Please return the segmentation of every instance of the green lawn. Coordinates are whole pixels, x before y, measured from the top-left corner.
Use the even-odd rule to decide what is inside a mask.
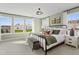
[[[23,30],[15,30],[15,32],[23,32]]]
[[[15,30],[15,32],[23,32],[23,30]],[[32,32],[32,29],[28,29],[28,30],[25,31],[27,32]]]
[[[32,32],[32,29],[28,29],[28,30],[25,31],[27,32]]]

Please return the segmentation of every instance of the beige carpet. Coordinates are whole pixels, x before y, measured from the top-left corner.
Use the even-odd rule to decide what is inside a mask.
[[[25,41],[26,40],[17,40],[13,41],[10,41],[0,42],[0,55],[44,55],[44,51],[43,53],[42,49],[32,51],[31,49]],[[64,44],[61,45],[54,48],[49,51],[48,50],[48,55],[79,55],[79,47],[78,49],[70,46],[68,46]],[[26,44],[25,45],[25,43],[26,43]]]

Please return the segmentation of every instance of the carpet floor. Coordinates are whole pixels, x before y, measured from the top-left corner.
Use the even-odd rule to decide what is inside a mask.
[[[33,50],[32,52],[32,50],[26,42],[25,40],[15,40],[13,41],[8,41],[0,42],[0,55],[44,55],[44,51],[41,49],[37,50]],[[63,44],[61,45],[60,45],[48,51],[48,55],[79,55],[79,48],[76,48]]]

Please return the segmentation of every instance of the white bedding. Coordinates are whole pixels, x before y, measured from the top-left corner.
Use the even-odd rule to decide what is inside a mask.
[[[60,35],[62,34],[56,35],[52,34],[54,35],[50,35],[53,36],[56,38],[57,42],[52,44],[48,46],[47,45],[47,49],[51,49],[50,48],[59,44],[63,42],[64,42],[65,36],[66,35]],[[45,39],[42,38],[35,35],[32,36],[34,37],[41,42],[40,43],[40,44],[44,49],[45,51]]]
[[[64,35],[51,35],[54,36],[56,38],[57,42],[52,44],[48,46],[47,45],[47,49],[51,49],[50,48],[59,44],[63,42],[64,42]]]

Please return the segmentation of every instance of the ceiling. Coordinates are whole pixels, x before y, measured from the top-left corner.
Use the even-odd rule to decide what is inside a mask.
[[[0,12],[4,12],[14,14],[27,16],[34,17],[41,18],[52,15],[59,12],[69,9],[74,7],[79,6],[79,3],[0,3]],[[41,11],[45,12],[44,13],[44,14],[39,16],[34,13],[37,11],[37,8],[41,8]]]

